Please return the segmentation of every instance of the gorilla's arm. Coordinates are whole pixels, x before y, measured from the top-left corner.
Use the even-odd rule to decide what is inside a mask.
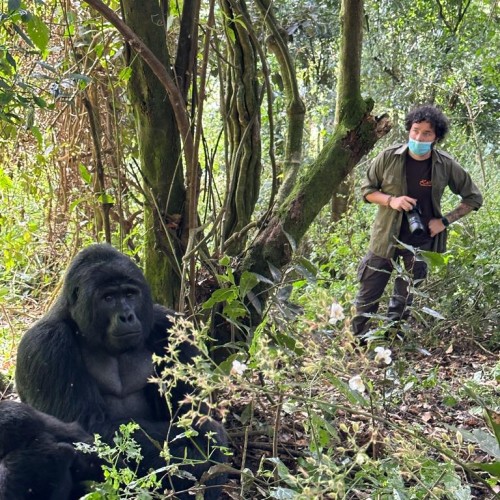
[[[86,429],[90,430],[105,420],[104,403],[95,383],[86,370],[75,336],[72,325],[64,320],[57,320],[49,316],[37,323],[25,333],[21,340],[18,350],[16,372],[15,376],[17,389],[21,400],[40,410],[66,422],[77,421]]]
[[[159,356],[164,356],[168,345],[174,318],[177,313],[159,304],[154,304],[154,313],[153,326],[150,339],[150,345],[153,352]],[[179,403],[184,400],[186,395],[195,392],[195,388],[184,382],[179,382],[176,387],[172,390],[171,397],[172,409],[177,415],[180,408]],[[180,346],[179,361],[184,364],[192,363],[193,358],[201,353],[192,343],[185,342]],[[156,397],[158,410],[162,418],[172,418],[168,413],[167,405],[161,396],[156,385],[150,383],[149,391],[154,392],[157,396],[150,395],[151,398]]]

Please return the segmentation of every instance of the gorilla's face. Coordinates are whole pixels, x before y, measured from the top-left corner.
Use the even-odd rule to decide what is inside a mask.
[[[142,346],[150,331],[152,314],[152,305],[149,293],[145,293],[145,285],[129,280],[118,281],[114,280],[105,280],[101,285],[85,289],[85,287],[79,289],[76,301],[70,309],[71,315],[77,326],[83,341],[89,345],[103,349],[111,353],[117,353],[127,351]]]
[[[109,351],[120,352],[138,347],[142,344],[145,336],[142,325],[143,308],[144,298],[139,287],[132,284],[121,284],[123,285],[108,286],[96,291],[93,298],[93,305],[96,321],[95,330],[104,333],[104,342]]]
[[[141,271],[129,258],[111,249],[104,247],[87,256],[83,251],[75,260],[66,277],[63,293],[70,317],[76,324],[80,340],[89,346],[113,353],[118,353],[141,347],[151,332],[153,316],[153,304],[150,290]],[[98,251],[103,255],[95,255]]]

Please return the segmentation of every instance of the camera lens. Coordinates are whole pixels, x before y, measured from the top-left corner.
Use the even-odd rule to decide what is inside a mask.
[[[419,211],[418,207],[414,207],[414,208],[407,212],[406,213],[407,218],[409,226],[410,233],[416,236],[422,236],[425,232],[425,228],[422,222]]]

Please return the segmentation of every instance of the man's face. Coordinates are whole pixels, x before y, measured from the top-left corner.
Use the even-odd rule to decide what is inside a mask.
[[[423,122],[413,123],[409,132],[409,137],[414,140],[420,142],[434,142],[437,136],[431,124],[426,121],[421,121]]]

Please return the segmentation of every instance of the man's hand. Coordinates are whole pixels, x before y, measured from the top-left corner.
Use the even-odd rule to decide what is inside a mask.
[[[417,204],[417,199],[415,199],[405,195],[398,197],[393,197],[390,201],[390,207],[398,211],[408,211],[412,209]]]
[[[445,226],[440,218],[434,218],[429,221],[428,226],[429,232],[431,237],[433,237],[445,230]]]

